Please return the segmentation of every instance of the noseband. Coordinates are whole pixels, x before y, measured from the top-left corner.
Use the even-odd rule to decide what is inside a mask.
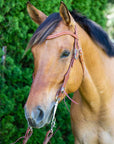
[[[78,57],[80,61],[82,66],[83,71],[84,71],[83,58],[82,54],[82,50],[81,47],[79,47],[77,32],[77,29],[75,25],[75,32],[73,33],[70,31],[66,31],[55,34],[49,35],[46,39],[48,40],[58,37],[65,35],[72,35],[70,36],[74,37],[74,39],[73,52],[72,56],[68,69],[64,76],[64,80],[62,85],[60,89],[58,91],[56,95],[56,99],[58,99],[58,101],[62,100],[64,97],[63,93],[64,94],[74,103],[77,104],[76,102],[69,97],[65,90],[66,85],[69,78],[69,76],[72,66],[73,68],[74,61],[78,59]]]

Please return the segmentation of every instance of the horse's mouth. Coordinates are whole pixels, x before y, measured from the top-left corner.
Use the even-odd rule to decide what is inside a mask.
[[[28,121],[28,125],[33,128],[38,128],[38,129],[43,127],[51,122],[53,116],[55,105],[55,101],[54,104],[52,104],[51,108],[47,111],[46,112],[43,120],[41,121],[39,122],[41,123],[36,123],[33,119],[29,118],[26,117],[27,121]]]

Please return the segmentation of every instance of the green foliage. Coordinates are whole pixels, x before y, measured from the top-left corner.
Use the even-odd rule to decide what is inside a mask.
[[[106,30],[108,33],[111,39],[114,41],[114,2],[110,3],[112,2],[108,3],[107,7],[106,14],[105,14],[108,20],[107,21]]]
[[[84,15],[93,20],[94,21],[95,21],[103,27],[107,26],[106,25],[106,17],[105,19],[104,15],[106,8],[107,0],[94,0],[96,1],[88,0],[83,0],[79,1],[81,0],[75,0],[77,1],[73,1],[72,6],[73,9],[75,9],[80,12]]]
[[[26,8],[26,4],[27,0],[0,0],[0,10],[1,8],[0,17],[0,60],[3,55],[2,47],[7,45],[7,52],[5,66],[1,62],[0,69],[0,143],[11,143],[15,141],[20,136],[24,135],[27,127],[27,123],[24,116],[24,112],[23,108],[27,98],[30,88],[32,82],[33,64],[33,59],[32,55],[29,51],[28,54],[22,62],[20,62],[21,58],[23,54],[27,44],[30,38],[38,26],[32,22],[27,13]],[[88,17],[96,21],[103,26],[105,26],[105,20],[104,16],[105,6],[108,0],[97,0],[93,1],[89,0],[64,0],[69,10],[76,9],[84,14]],[[51,141],[53,143],[65,144],[66,143],[73,143],[73,138],[71,130],[70,121],[70,115],[67,110],[63,102],[59,106],[57,113],[57,127],[61,126],[60,127],[55,136]],[[44,12],[48,15],[54,12],[59,12],[60,0],[53,1],[41,0],[31,0],[31,3]],[[33,135],[28,142],[29,143],[39,144],[41,144],[45,136],[46,132],[50,128],[49,126],[38,130],[35,129]],[[67,103],[70,108],[70,102],[67,102]]]

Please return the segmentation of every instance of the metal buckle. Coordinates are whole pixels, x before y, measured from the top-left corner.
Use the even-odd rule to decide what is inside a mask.
[[[63,86],[61,89],[61,93],[63,93],[65,89]]]
[[[82,49],[81,48],[77,49],[75,47],[74,52],[74,58],[77,60],[79,57],[80,56],[82,55]]]

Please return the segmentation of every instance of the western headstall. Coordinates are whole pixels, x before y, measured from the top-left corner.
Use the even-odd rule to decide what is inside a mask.
[[[45,39],[49,40],[60,36],[67,35],[72,35],[70,36],[74,37],[74,41],[73,52],[71,60],[67,71],[64,76],[64,80],[62,85],[60,89],[58,91],[56,95],[56,100],[57,98],[59,102],[64,96],[62,98],[63,92],[67,97],[68,95],[65,91],[65,89],[67,82],[68,81],[70,72],[72,67],[73,67],[74,61],[75,59],[76,61],[79,57],[80,63],[81,61],[83,72],[84,70],[83,57],[82,52],[82,48],[80,47],[79,46],[78,38],[77,33],[77,29],[75,25],[75,32],[73,33],[70,31],[66,31],[55,34],[50,35]],[[70,99],[71,101],[77,104],[76,102],[71,99]]]

